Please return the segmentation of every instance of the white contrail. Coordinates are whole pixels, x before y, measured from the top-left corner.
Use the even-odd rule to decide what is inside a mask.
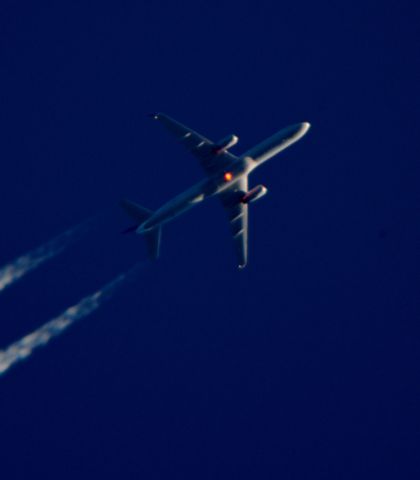
[[[96,292],[84,298],[75,305],[68,308],[62,314],[46,323],[39,328],[10,345],[4,350],[0,350],[0,376],[7,371],[15,364],[29,357],[36,348],[44,346],[53,338],[59,335],[72,325],[77,321],[89,315],[102,305],[105,300],[110,298],[120,286],[134,274],[144,264],[140,264],[122,275],[120,275]]]
[[[37,248],[23,255],[6,265],[0,268],[0,292],[14,283],[32,270],[38,267],[46,261],[54,257],[60,253],[81,234],[86,230],[90,220],[70,229],[61,234]]]

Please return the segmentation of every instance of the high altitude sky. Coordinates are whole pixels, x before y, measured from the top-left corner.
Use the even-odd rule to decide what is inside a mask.
[[[267,1],[16,2],[5,0],[0,5],[0,201],[1,235],[0,268],[53,240],[54,255],[0,292],[0,350],[58,318],[85,298],[86,316],[0,376],[0,477],[6,479],[46,478],[247,479],[417,479],[420,473],[419,206],[419,8],[414,1],[293,2]],[[265,184],[270,193],[250,208],[250,266],[238,272],[226,217],[217,201],[209,201],[164,228],[160,261],[145,265],[146,252],[141,238],[119,234],[131,223],[117,205],[124,196],[153,209],[204,176],[197,162],[146,113],[163,111],[215,141],[233,133],[241,139],[231,152],[238,154],[289,124],[308,120],[313,126],[304,139],[254,172],[249,185]],[[137,269],[113,296],[96,308],[99,291],[136,265]],[[81,225],[88,230],[61,248],[54,238]]]

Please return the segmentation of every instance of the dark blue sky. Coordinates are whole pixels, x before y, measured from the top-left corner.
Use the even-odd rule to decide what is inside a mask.
[[[237,271],[227,220],[217,200],[203,205],[164,228],[161,261],[147,268],[109,303],[0,379],[0,476],[6,478],[48,477],[71,478],[252,478],[295,479],[418,478],[420,471],[419,244],[419,10],[415,2],[181,2],[2,2],[0,8],[0,147],[1,169],[0,210],[2,221],[0,266],[95,213],[103,212],[87,238],[6,291],[0,297],[0,348],[8,345],[146,257],[140,238],[120,236],[120,230],[130,224],[116,204],[125,196],[153,209],[203,176],[198,164],[158,125],[144,115],[151,111],[164,111],[214,140],[234,132],[241,140],[232,152],[239,153],[290,123],[309,121],[313,127],[303,140],[256,172],[250,184],[265,183],[270,194],[250,209],[250,261],[246,271]]]

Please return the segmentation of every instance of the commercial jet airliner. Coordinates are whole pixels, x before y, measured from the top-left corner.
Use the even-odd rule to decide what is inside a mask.
[[[162,225],[170,221],[210,197],[218,197],[227,213],[230,222],[239,269],[247,265],[248,247],[248,205],[264,196],[267,192],[266,186],[260,185],[248,189],[248,176],[253,170],[303,137],[310,128],[310,123],[304,122],[290,126],[280,131],[238,157],[227,150],[238,142],[238,137],[232,134],[215,143],[182,124],[162,113],[151,114],[153,119],[160,121],[168,130],[174,134],[199,161],[207,176],[206,178],[172,199],[154,212],[128,200],[124,200],[120,203],[130,217],[136,221],[135,225],[127,229],[125,233],[134,232],[145,237],[148,247],[150,258],[158,259]]]

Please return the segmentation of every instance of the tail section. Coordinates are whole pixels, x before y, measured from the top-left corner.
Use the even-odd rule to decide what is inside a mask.
[[[123,199],[121,202],[121,206],[131,218],[137,221],[139,225],[146,221],[152,214],[152,211],[137,204],[127,199]]]
[[[121,206],[130,217],[137,222],[136,225],[130,227],[123,231],[123,233],[133,233],[137,230],[138,226],[145,222],[152,214],[152,211],[124,198],[121,202]],[[158,227],[144,233],[147,246],[148,254],[151,259],[156,259],[159,257],[161,233],[161,227]]]

